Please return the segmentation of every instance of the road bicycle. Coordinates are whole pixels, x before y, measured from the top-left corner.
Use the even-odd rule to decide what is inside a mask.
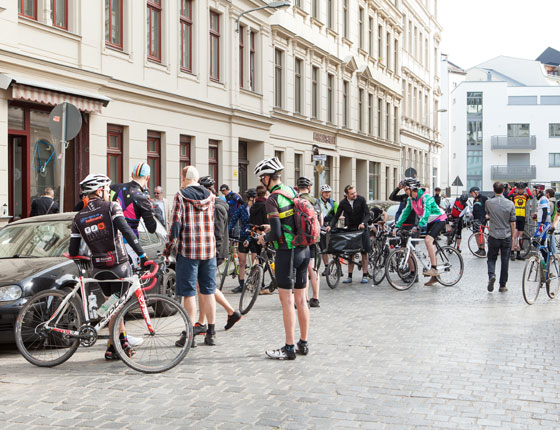
[[[372,272],[373,284],[377,285],[381,283],[385,277],[385,264],[387,257],[393,248],[399,245],[400,239],[393,236],[391,230],[380,230],[376,233],[375,240],[373,241],[372,266]]]
[[[326,275],[327,285],[332,289],[337,287],[343,274],[343,266],[352,263],[357,266],[358,271],[362,271],[361,250],[351,250],[340,252],[327,251],[323,252],[333,256],[332,257],[327,266],[327,271]],[[373,263],[372,259],[368,257],[368,276],[372,276],[373,272]]]
[[[385,269],[385,274],[388,281],[392,287],[400,291],[408,290],[416,280],[419,275],[418,268],[418,261],[423,267],[424,271],[431,269],[431,264],[426,251],[419,249],[418,243],[423,242],[425,238],[412,238],[412,232],[405,230],[400,230],[398,234],[402,239],[403,246],[390,252],[386,260]],[[445,286],[454,286],[461,280],[464,270],[464,263],[461,255],[453,246],[441,246],[436,239],[434,241],[435,251],[437,263],[437,269],[439,273],[437,277],[438,282]]]
[[[479,222],[474,221],[472,227],[473,233],[469,237],[467,242],[469,250],[475,257],[480,258],[486,258],[488,251],[488,233],[489,229],[488,225],[484,225]],[[485,253],[483,254],[477,253],[480,249],[484,249]]]
[[[46,141],[42,140],[38,140],[35,145],[32,159],[33,161],[33,166],[34,170],[41,174],[42,177],[47,176],[47,168],[50,162],[54,163],[56,159],[56,151],[53,145]],[[41,154],[42,148],[46,154],[51,154],[45,159],[47,160],[41,158]]]
[[[241,241],[235,238],[230,238],[230,248],[228,256],[220,266],[218,266],[217,272],[217,276],[220,280],[219,285],[219,289],[222,290],[226,279],[229,275],[233,279],[239,276],[240,267],[239,264],[238,249],[238,245]],[[250,252],[247,255],[246,271],[251,268],[250,261]]]
[[[545,238],[540,241],[537,238],[533,239],[533,245],[536,250],[526,262],[523,273],[522,286],[523,298],[527,304],[532,305],[537,299],[540,291],[544,283],[549,298],[553,299],[557,297],[560,286],[560,257],[552,252],[550,242],[553,239],[550,233],[547,233]]]
[[[449,223],[446,226],[446,230],[443,234],[446,239],[446,246],[452,246],[457,248],[457,241],[459,238],[460,231],[459,228],[461,225],[461,219],[450,219],[448,214]]]
[[[128,290],[113,303],[94,327],[89,310],[86,283],[115,282],[115,279],[106,281],[85,277],[90,267],[89,257],[81,256],[72,257],[64,254],[77,264],[80,274],[73,291],[50,290],[37,293],[24,306],[19,313],[16,321],[15,334],[17,347],[26,360],[35,365],[43,367],[53,367],[66,361],[74,354],[79,346],[92,347],[98,339],[100,331],[106,327],[111,319],[115,317],[110,337],[116,351],[124,363],[135,370],[146,373],[157,373],[169,370],[179,364],[187,354],[192,343],[193,331],[191,321],[182,306],[167,296],[159,295],[150,295],[146,297],[144,293],[155,286],[158,266],[154,261],[147,261],[152,271],[139,275],[141,268],[130,277],[116,280],[130,283]],[[139,339],[134,347],[135,353],[130,356],[124,351],[119,338],[119,325],[126,323],[126,335]],[[188,335],[188,340],[183,347],[179,348],[175,345],[176,338],[184,330]],[[166,313],[157,311],[166,308]],[[152,282],[146,286],[151,278]]]

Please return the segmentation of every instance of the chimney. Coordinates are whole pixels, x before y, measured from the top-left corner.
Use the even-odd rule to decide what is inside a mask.
[[[487,81],[492,81],[492,73],[491,71],[487,71]]]

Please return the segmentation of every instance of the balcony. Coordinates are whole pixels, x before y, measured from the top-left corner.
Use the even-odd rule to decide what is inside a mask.
[[[491,178],[494,180],[512,181],[513,180],[531,180],[536,179],[536,165],[521,165],[517,166],[513,165],[492,165],[491,168]]]
[[[535,134],[530,136],[522,137],[498,136],[491,136],[491,150],[536,150],[536,138]]]

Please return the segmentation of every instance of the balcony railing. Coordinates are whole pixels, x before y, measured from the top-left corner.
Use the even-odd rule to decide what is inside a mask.
[[[509,165],[492,165],[491,168],[491,178],[494,180],[531,180],[536,179],[536,165],[507,166]]]
[[[536,138],[535,134],[530,136],[522,137],[498,136],[491,136],[491,150],[513,150],[517,149],[522,150],[532,150],[536,149]]]

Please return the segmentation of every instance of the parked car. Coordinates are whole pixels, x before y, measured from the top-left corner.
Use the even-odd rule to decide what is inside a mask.
[[[75,213],[62,213],[28,218],[11,223],[0,230],[0,343],[14,342],[13,330],[18,313],[29,297],[40,291],[51,289],[69,290],[74,286],[78,276],[78,270],[76,264],[62,255],[68,250],[71,226]],[[139,226],[139,239],[149,259],[154,259],[161,255],[166,239],[166,230],[159,222],[156,232],[152,234],[147,232],[142,221]],[[174,258],[160,282],[150,291],[174,296],[175,286]],[[101,304],[105,300],[97,283],[88,285],[97,297],[97,302]],[[85,243],[81,251],[87,251]]]

